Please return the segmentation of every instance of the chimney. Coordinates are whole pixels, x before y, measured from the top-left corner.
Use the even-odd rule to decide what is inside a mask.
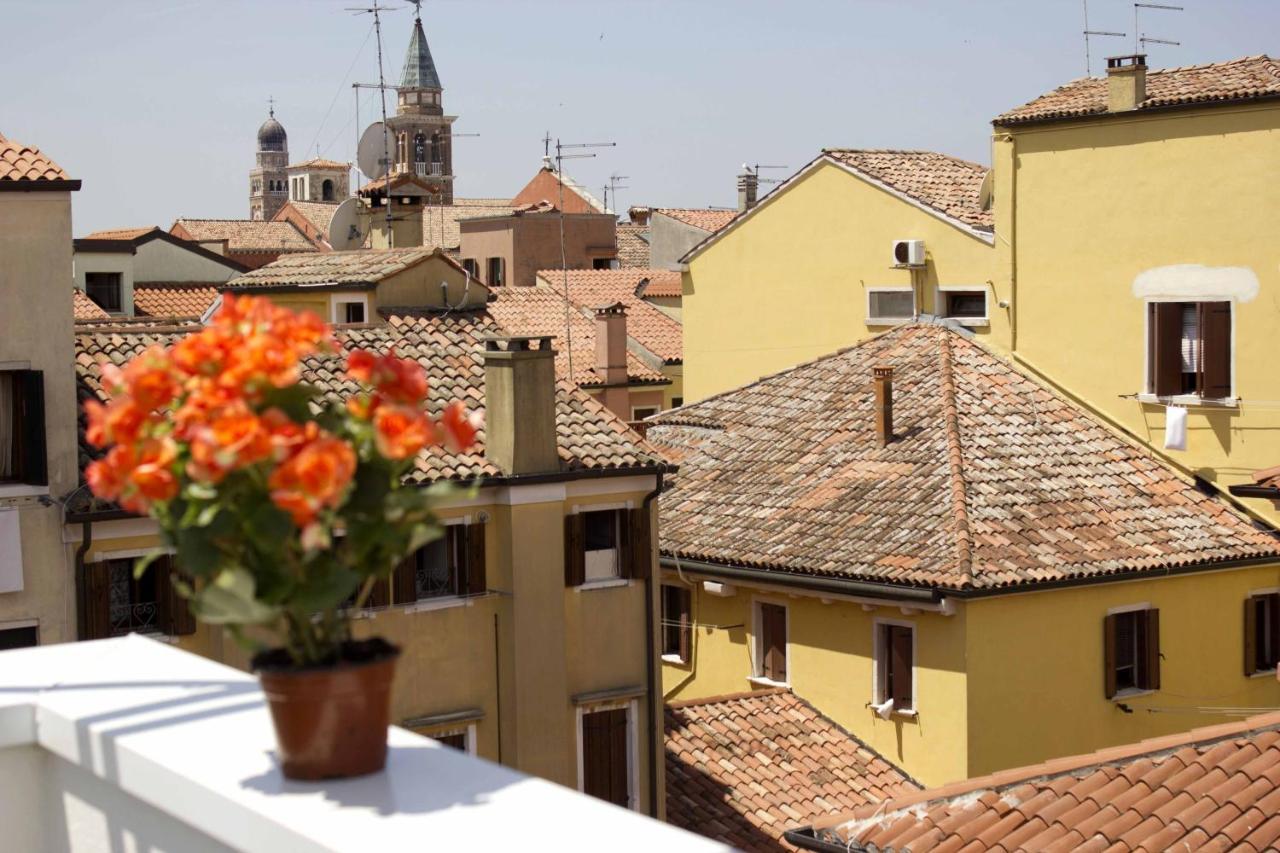
[[[1108,93],[1107,111],[1115,113],[1134,110],[1142,104],[1146,96],[1146,79],[1147,67],[1145,54],[1107,57]]]
[[[738,199],[738,209],[740,213],[751,209],[756,205],[758,188],[758,176],[749,169],[744,168],[744,172],[737,177]]]
[[[627,320],[625,307],[621,302],[595,307],[595,370],[604,387],[600,399],[603,404],[624,421],[631,420],[627,362]]]
[[[651,208],[647,206],[631,206],[628,211],[630,223],[636,225],[643,227],[648,227],[651,214]]]
[[[484,363],[485,371],[485,457],[509,476],[557,472],[559,468],[558,445],[556,431],[556,396],[555,351],[551,348],[551,336],[532,337],[494,337],[485,339]]]
[[[875,410],[877,438],[881,447],[886,447],[893,439],[892,367],[873,367],[873,371],[875,394]]]

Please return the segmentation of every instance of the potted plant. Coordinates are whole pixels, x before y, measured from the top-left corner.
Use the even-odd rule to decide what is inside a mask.
[[[270,705],[285,776],[300,780],[358,775],[382,769],[385,761],[390,688],[398,649],[381,639],[353,640],[350,615],[405,556],[443,533],[432,510],[445,489],[405,485],[404,476],[421,450],[439,441],[457,453],[472,443],[476,426],[456,401],[434,419],[427,411],[428,377],[416,361],[360,350],[346,352],[345,371],[352,393],[340,401],[301,381],[303,359],[341,354],[330,328],[312,313],[295,314],[262,298],[226,298],[210,324],[166,347],[151,347],[121,369],[107,364],[102,372],[109,403],[86,402],[88,441],[108,451],[85,471],[92,492],[158,521],[163,544],[173,551],[185,577],[174,582],[200,621],[226,627],[246,644],[269,636],[275,645],[261,645],[253,660]]]

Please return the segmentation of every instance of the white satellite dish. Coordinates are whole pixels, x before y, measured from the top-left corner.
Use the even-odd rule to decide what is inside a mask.
[[[329,243],[335,251],[352,250],[362,248],[367,235],[360,225],[360,201],[355,198],[349,198],[340,204],[334,212],[329,225],[327,237]]]
[[[386,160],[388,155],[387,148],[388,140],[384,138],[385,129],[383,122],[374,122],[363,133],[358,144],[357,155],[357,161],[360,171],[371,180],[377,180],[387,174],[390,165]]]

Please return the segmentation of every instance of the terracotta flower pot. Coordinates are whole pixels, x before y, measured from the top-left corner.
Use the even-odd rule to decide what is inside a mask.
[[[270,709],[276,733],[283,773],[289,779],[312,780],[351,777],[380,771],[385,764],[391,686],[400,649],[379,638],[345,644],[339,661],[329,666],[299,668],[291,665],[284,650],[274,650],[257,655],[253,661]]]

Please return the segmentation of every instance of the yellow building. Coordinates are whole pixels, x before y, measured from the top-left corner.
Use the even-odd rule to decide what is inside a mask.
[[[428,369],[437,403],[457,398],[486,417],[480,444],[463,455],[437,449],[421,458],[412,477],[423,486],[448,479],[473,486],[474,493],[453,498],[441,509],[447,535],[408,559],[358,616],[357,633],[382,635],[402,647],[391,712],[397,722],[483,757],[657,816],[662,808],[661,702],[656,650],[655,552],[650,529],[663,465],[627,426],[582,392],[556,381],[550,340],[507,338],[492,317],[482,310],[394,315],[384,324],[346,327],[339,334],[344,344],[414,357]],[[132,561],[158,543],[155,523],[82,499],[68,506],[66,560],[79,574],[76,603],[82,639],[138,631],[166,635],[184,647],[243,667],[248,655],[220,632],[193,622],[162,569],[132,580]],[[173,342],[182,330],[122,327],[81,331],[75,342],[80,397],[101,395],[100,372],[105,363],[122,363],[148,346]],[[342,367],[335,356],[309,360],[303,381],[343,394]]]
[[[1008,293],[996,287],[991,213],[982,193],[987,168],[934,152],[827,149],[760,202],[686,253],[682,313],[687,358],[685,400],[695,401],[856,342],[892,326],[926,314],[953,318],[1000,348],[1008,345]]]
[[[1280,701],[1276,672],[1280,639],[1280,541],[1078,405],[1019,369],[978,336],[936,323],[907,324],[829,356],[654,418],[646,436],[681,466],[661,504],[663,690],[669,702],[786,686],[927,786],[1184,729],[1202,719],[1200,707],[1275,707]]]
[[[1276,368],[1276,341],[1280,336],[1280,270],[1274,224],[1280,216],[1280,201],[1265,178],[1280,171],[1280,64],[1265,56],[1195,67],[1148,71],[1142,56],[1109,59],[1108,78],[1077,80],[994,119],[994,188],[1000,291],[1010,293],[1016,357],[1194,475],[1220,487],[1251,485],[1254,472],[1280,463],[1280,375]],[[1280,491],[1261,489],[1248,508],[1277,523]],[[1183,419],[1167,405],[1185,409],[1185,449],[1168,448],[1168,418]]]

